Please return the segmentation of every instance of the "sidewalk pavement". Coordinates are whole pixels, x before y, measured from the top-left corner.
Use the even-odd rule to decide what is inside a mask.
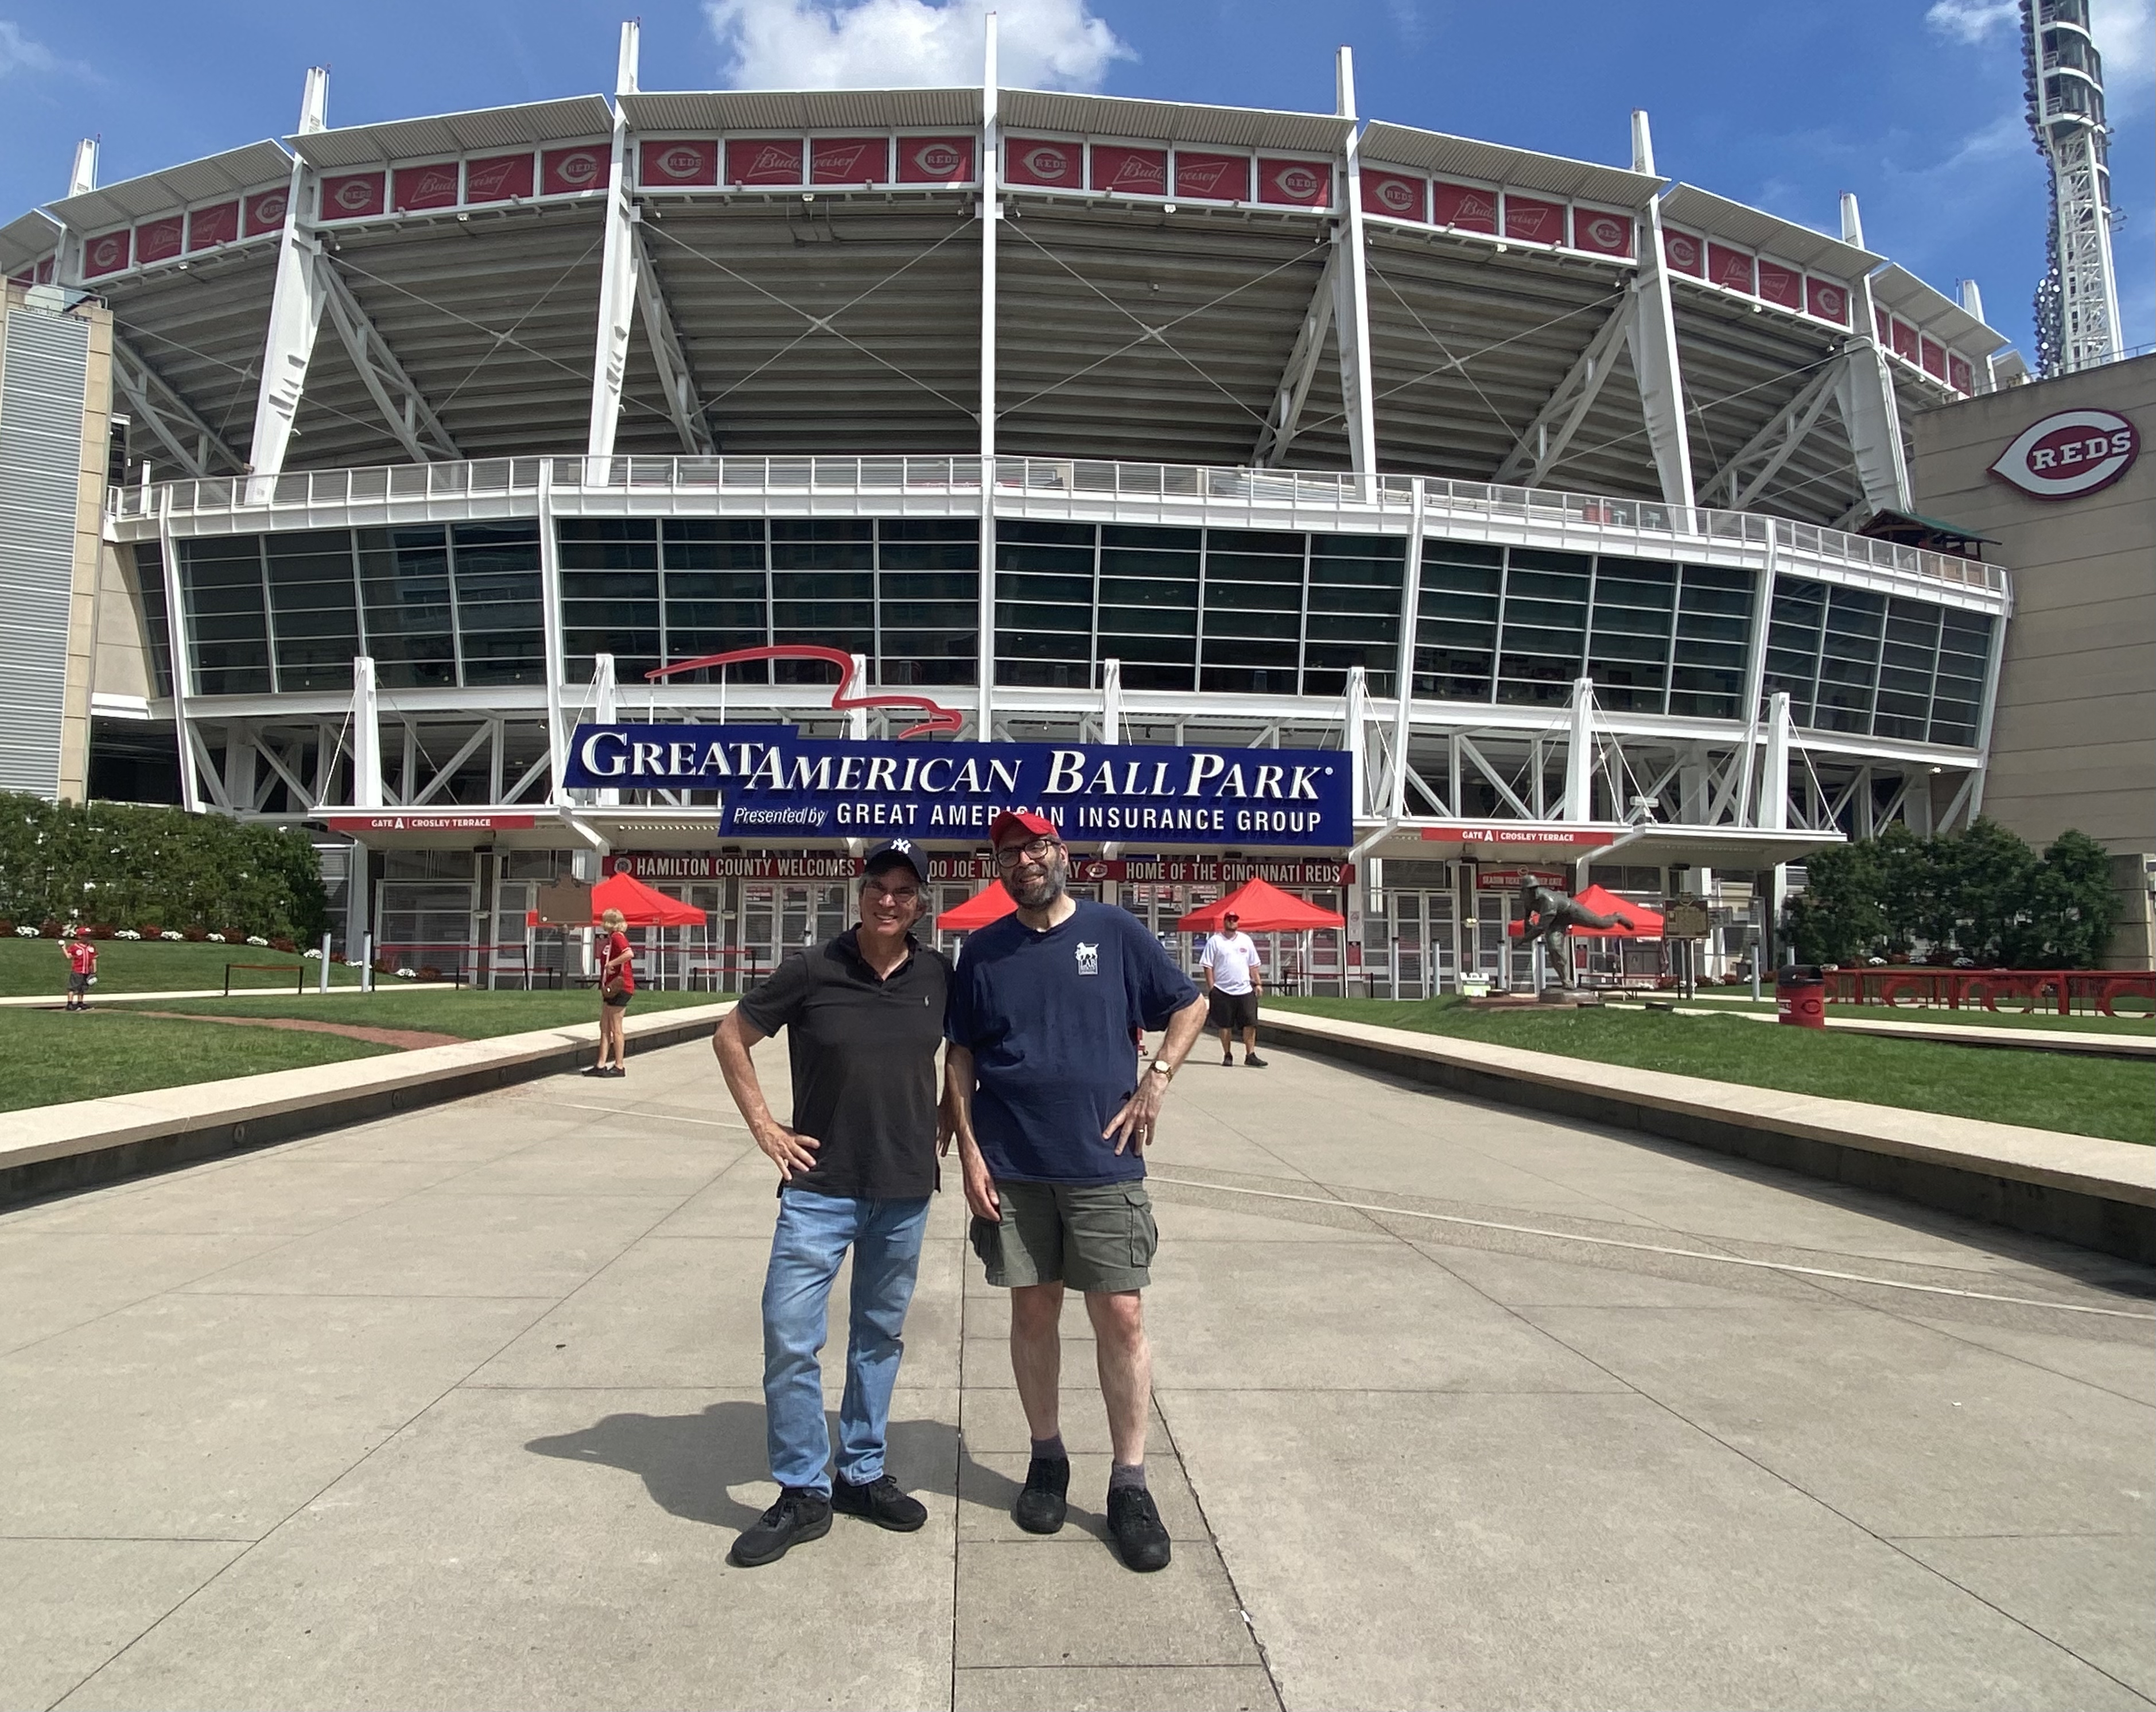
[[[757,1305],[773,1185],[696,1043],[635,1057],[624,1082],[555,1077],[0,1215],[0,1704],[45,1706],[1549,1706],[2145,1707],[2156,1703],[2155,1272],[1673,1144],[1444,1095],[1281,1050],[1263,1072],[1194,1062],[1178,1080],[1153,1167],[1163,1247],[1147,1303],[1157,1349],[1151,1476],[1177,1544],[1168,1571],[1131,1576],[1101,1537],[1106,1442],[1081,1312],[1067,1313],[1065,1432],[1075,1455],[1073,1526],[1037,1540],[1008,1521],[1027,1447],[1004,1344],[1007,1311],[968,1255],[956,1189],[935,1205],[894,1416],[892,1467],[932,1509],[923,1533],[894,1536],[854,1520],[760,1571],[724,1564],[732,1537],[765,1502]],[[758,1057],[783,1110],[784,1053]]]

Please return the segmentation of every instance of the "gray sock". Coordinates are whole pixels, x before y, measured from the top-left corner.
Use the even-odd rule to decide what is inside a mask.
[[[1036,1458],[1052,1460],[1068,1460],[1068,1454],[1060,1432],[1050,1439],[1031,1439],[1031,1456]]]
[[[1128,1465],[1112,1463],[1109,1488],[1111,1493],[1127,1488],[1142,1491],[1147,1489],[1147,1484],[1144,1463]]]

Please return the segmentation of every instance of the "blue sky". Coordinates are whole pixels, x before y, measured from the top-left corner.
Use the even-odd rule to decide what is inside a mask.
[[[1325,7],[1273,0],[1001,0],[1008,49],[1005,80],[1207,102],[1331,110],[1334,46],[1355,47],[1363,114],[1584,158],[1626,163],[1630,109],[1650,111],[1661,171],[1824,229],[1834,228],[1840,192],[1858,193],[1870,244],[1950,293],[1964,276],[1980,281],[1989,320],[2028,352],[2030,296],[2043,265],[2044,172],[2022,120],[2020,55],[2011,0],[1812,0],[1799,6],[1599,0],[1521,0],[1471,7],[1446,0],[1350,0]],[[577,0],[385,0],[368,7],[113,2],[65,10],[0,0],[0,221],[61,193],[75,139],[100,135],[105,183],[291,128],[305,66],[331,64],[331,123],[348,124],[611,88],[619,7]],[[976,81],[978,1],[709,0],[659,6],[644,13],[644,85],[650,89],[812,83]],[[2109,71],[2120,290],[2128,342],[2156,340],[2156,0],[2095,0]]]

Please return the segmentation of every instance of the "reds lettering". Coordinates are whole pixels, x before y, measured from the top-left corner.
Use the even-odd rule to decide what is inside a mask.
[[[2138,431],[2132,422],[2118,414],[2092,408],[2059,412],[2029,426],[2002,453],[1989,471],[2036,499],[2051,500],[2076,498],[2101,491],[2123,476],[2138,455]]]

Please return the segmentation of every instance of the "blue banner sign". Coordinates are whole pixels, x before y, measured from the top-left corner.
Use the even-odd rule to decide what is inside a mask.
[[[1348,848],[1353,842],[1348,758],[1343,751],[1192,747],[803,739],[791,726],[587,724],[576,727],[564,775],[571,788],[717,791],[722,835],[983,841],[995,815],[1009,807],[1033,810],[1052,819],[1069,841]]]

